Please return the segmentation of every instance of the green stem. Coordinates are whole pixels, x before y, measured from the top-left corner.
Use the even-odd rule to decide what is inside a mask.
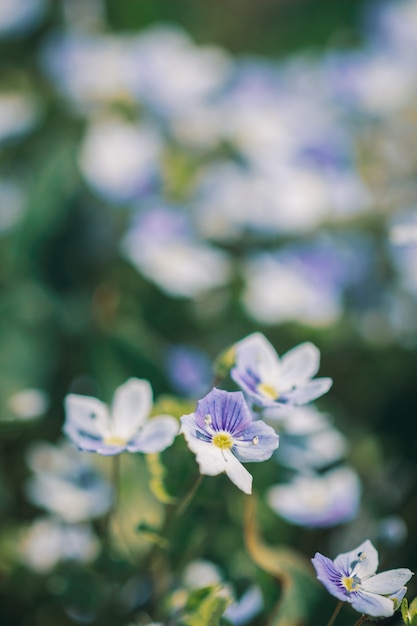
[[[115,514],[117,509],[118,504],[120,497],[120,486],[121,464],[121,454],[117,454],[112,457],[112,483],[114,491],[115,497],[112,514]]]
[[[201,484],[204,476],[200,474],[192,487],[188,493],[187,493],[179,504],[175,512],[175,519],[183,515],[191,503],[198,489]]]
[[[332,626],[334,623],[344,603],[343,601],[339,601],[339,602],[336,607],[328,622],[327,626]]]

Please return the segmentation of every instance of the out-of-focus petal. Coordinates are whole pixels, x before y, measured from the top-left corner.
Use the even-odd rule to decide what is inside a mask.
[[[320,353],[317,347],[313,344],[309,342],[305,342],[287,352],[281,359],[281,386],[286,389],[303,382],[313,377],[318,371],[320,363]]]
[[[333,382],[331,378],[324,377],[312,380],[301,385],[301,386],[289,391],[284,394],[286,402],[297,405],[302,405],[312,401],[323,395],[325,393],[331,388]]]
[[[70,394],[65,397],[66,422],[75,428],[82,432],[97,436],[104,437],[109,434],[110,417],[107,407],[104,403],[93,397],[74,394]]]
[[[132,437],[145,422],[151,410],[152,404],[152,390],[148,381],[132,378],[125,383],[117,388],[114,395],[112,409],[113,422],[112,427],[112,435],[127,441]]]
[[[160,416],[150,419],[137,436],[132,439],[127,446],[127,451],[134,452],[153,453],[160,452],[172,444],[179,429],[179,425],[175,417],[167,416]]]

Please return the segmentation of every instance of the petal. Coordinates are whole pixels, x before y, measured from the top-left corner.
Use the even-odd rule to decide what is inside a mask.
[[[236,354],[236,365],[238,369],[251,370],[257,370],[259,366],[268,371],[280,372],[280,363],[278,355],[271,343],[266,338],[262,333],[254,333],[235,344]]]
[[[385,595],[391,595],[398,591],[406,584],[413,574],[409,569],[403,568],[399,568],[383,572],[362,581],[362,587],[365,591]]]
[[[230,480],[240,489],[247,494],[252,494],[252,476],[234,455],[231,450],[222,450],[225,461],[225,471]]]
[[[88,452],[95,452],[102,455],[115,455],[120,453],[126,449],[125,445],[113,445],[104,443],[103,438],[92,436],[87,433],[83,433],[78,430],[71,424],[65,424],[63,431],[79,449]]]
[[[65,398],[64,405],[65,403],[66,418],[65,427],[70,426],[72,431],[78,430],[82,433],[89,434],[93,436],[104,437],[109,434],[109,428],[110,420],[107,406],[104,403],[93,397],[74,394],[68,394]]]
[[[288,389],[306,381],[314,376],[318,372],[320,361],[320,352],[316,346],[309,342],[305,342],[289,351],[282,357],[281,362],[282,367],[280,385],[282,389]]]
[[[259,462],[269,459],[279,444],[279,438],[272,427],[259,420],[251,424],[242,432],[237,434],[238,439],[234,439],[234,444],[233,451],[238,460],[244,462]]]
[[[198,402],[196,412],[196,421],[198,425],[202,430],[206,430],[205,417],[209,414],[211,418],[211,428],[216,431],[222,430],[232,434],[240,431],[253,421],[252,415],[247,405],[242,392],[230,392],[213,388],[205,397]]]
[[[188,446],[192,452],[196,455],[196,460],[199,465],[200,473],[207,475],[216,475],[226,471],[226,463],[225,458],[220,449],[213,446],[211,442],[200,440],[185,426],[183,420],[181,430],[184,435]]]
[[[374,617],[388,617],[394,614],[394,602],[388,598],[361,590],[350,595],[348,599],[354,609],[360,613]]]
[[[342,601],[347,601],[347,592],[342,585],[341,581],[343,574],[332,560],[318,553],[316,553],[314,558],[312,558],[312,563],[316,571],[318,580],[322,583],[330,594]]]
[[[151,410],[152,404],[152,390],[148,381],[132,378],[116,389],[113,400],[112,411],[112,435],[127,441],[133,437],[145,422]]]
[[[318,378],[299,386],[292,390],[284,392],[279,400],[281,400],[287,403],[295,405],[303,405],[316,399],[328,391],[332,385],[333,382],[331,378]]]
[[[160,452],[172,444],[179,430],[179,425],[177,420],[171,416],[164,415],[155,417],[150,419],[137,436],[135,436],[128,444],[126,449],[130,452],[134,452],[153,453]]]
[[[371,576],[376,572],[378,565],[378,553],[370,540],[366,540],[356,548],[349,552],[343,553],[336,557],[335,564],[344,574],[348,576],[354,573],[362,580],[367,577]]]

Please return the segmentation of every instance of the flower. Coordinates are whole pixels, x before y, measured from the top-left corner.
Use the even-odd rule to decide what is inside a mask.
[[[83,563],[89,563],[97,557],[100,547],[99,541],[88,524],[69,524],[54,518],[43,517],[35,520],[24,536],[21,548],[21,556],[23,561],[27,566],[40,573],[46,573],[53,569],[57,564],[63,561],[75,561]]]
[[[113,495],[112,488],[103,478],[96,468],[89,463],[85,455],[75,449],[67,441],[55,446],[45,441],[38,441],[31,445],[27,453],[27,462],[33,474],[28,481],[25,489],[28,499],[34,504],[43,508],[68,523],[76,523],[103,516],[110,508],[113,501]]]
[[[253,401],[257,405],[265,406],[276,405],[300,405],[305,404],[317,398],[329,390],[333,381],[329,378],[311,379],[319,369],[320,353],[316,346],[309,342],[303,343],[289,351],[280,359],[270,342],[260,333],[253,333],[235,345],[236,354],[235,365],[231,371],[231,377]]]
[[[346,466],[331,470],[322,475],[299,475],[287,484],[276,485],[269,489],[267,497],[271,508],[279,515],[291,523],[306,527],[329,527],[352,520],[357,513],[360,500],[361,486],[357,474]]]
[[[278,446],[278,437],[273,429],[262,421],[254,421],[247,405],[241,392],[229,392],[213,388],[205,397],[198,402],[196,412],[191,414],[182,416],[180,432],[184,434],[189,448],[194,452],[202,474],[215,475],[225,472],[232,482],[245,493],[250,494],[252,490],[252,475],[242,466],[241,462],[259,462],[270,458],[273,452]]]
[[[413,574],[409,569],[403,568],[395,569],[376,574],[376,570],[378,566],[378,554],[370,540],[366,540],[352,551],[341,554],[333,561],[317,552],[312,561],[317,573],[317,577],[331,594],[340,600],[349,602],[355,610],[366,615],[377,617],[388,617],[393,614],[397,604],[402,600],[406,591],[405,583],[410,579]]]
[[[111,415],[104,403],[93,397],[74,394],[67,395],[65,399],[66,417],[64,432],[80,449],[105,455],[111,455],[118,454],[122,451],[152,453],[159,452],[171,445],[178,432],[178,424],[176,419],[167,415],[158,416],[148,420],[149,415],[152,405],[152,390],[148,381],[132,378],[116,389],[113,400]]]

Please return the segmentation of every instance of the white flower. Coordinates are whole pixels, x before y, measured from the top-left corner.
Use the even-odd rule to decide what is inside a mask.
[[[64,432],[80,449],[105,455],[111,455],[118,454],[123,451],[150,453],[159,452],[171,445],[178,432],[178,422],[174,417],[166,415],[149,418],[152,405],[152,390],[148,381],[132,378],[116,389],[113,400],[111,414],[104,403],[93,397],[74,394],[67,395],[65,399],[66,417]]]

